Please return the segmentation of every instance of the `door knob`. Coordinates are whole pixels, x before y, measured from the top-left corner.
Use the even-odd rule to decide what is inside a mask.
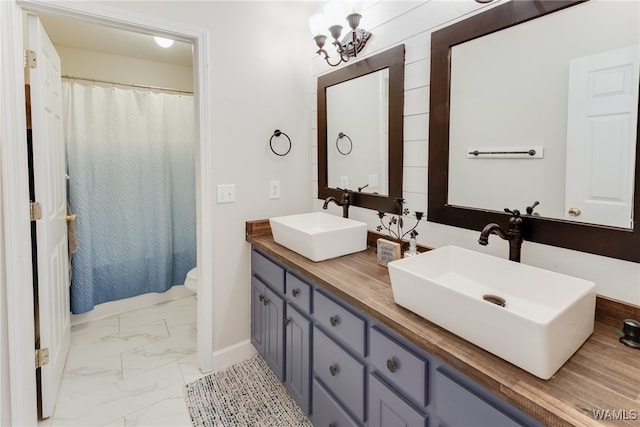
[[[570,208],[568,211],[569,215],[575,217],[579,216],[581,214],[581,210],[578,208]]]
[[[66,215],[65,218],[67,222],[75,221],[77,217],[77,214],[72,214],[70,215]]]

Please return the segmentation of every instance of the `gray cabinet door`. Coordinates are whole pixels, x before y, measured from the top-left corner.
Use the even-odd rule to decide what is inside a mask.
[[[264,359],[276,375],[280,381],[284,381],[284,304],[283,299],[266,286],[263,304],[265,312],[264,335]]]
[[[265,295],[266,286],[258,279],[254,275],[251,278],[251,341],[254,346],[260,355],[264,357],[264,341],[265,319],[263,302]]]
[[[285,354],[286,365],[285,386],[289,392],[301,407],[305,414],[309,415],[310,411],[310,380],[311,376],[310,367],[310,345],[311,321],[304,316],[290,304],[287,304],[287,317],[285,321],[285,331],[286,335]]]

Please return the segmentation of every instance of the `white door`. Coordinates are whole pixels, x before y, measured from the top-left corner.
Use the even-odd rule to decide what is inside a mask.
[[[640,44],[572,60],[570,64],[568,112],[565,211],[565,219],[627,228],[631,227],[633,201],[636,140],[637,135]]]
[[[70,343],[69,264],[66,215],[65,145],[63,136],[60,59],[37,16],[28,15],[28,49],[36,53],[37,65],[30,69],[35,195],[42,208],[42,218],[36,222],[36,227],[40,348],[49,348],[49,363],[41,368],[41,386],[42,418],[52,415]]]

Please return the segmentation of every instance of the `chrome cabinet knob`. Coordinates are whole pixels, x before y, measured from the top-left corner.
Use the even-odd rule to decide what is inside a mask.
[[[386,364],[387,368],[391,373],[395,373],[397,369],[398,368],[397,363],[394,359],[395,358],[391,358],[387,360]]]

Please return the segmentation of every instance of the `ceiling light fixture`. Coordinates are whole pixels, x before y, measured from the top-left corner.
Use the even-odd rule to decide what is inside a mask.
[[[359,1],[347,3],[357,3],[350,6],[347,12],[339,2],[332,2],[325,5],[323,14],[315,14],[309,18],[309,25],[318,49],[317,54],[323,54],[326,61],[330,66],[336,66],[343,62],[347,62],[352,57],[357,57],[357,55],[364,47],[371,36],[371,33],[359,28],[361,18]],[[330,60],[330,56],[324,48],[327,38],[327,33],[331,35],[334,40],[332,43],[336,48],[338,56],[337,62],[333,63]],[[351,30],[341,41],[339,39],[342,34],[343,27],[337,23],[345,16]]]
[[[166,38],[155,36],[154,35],[154,39],[156,43],[160,46],[164,48],[168,48],[172,46],[174,44],[174,40]]]

